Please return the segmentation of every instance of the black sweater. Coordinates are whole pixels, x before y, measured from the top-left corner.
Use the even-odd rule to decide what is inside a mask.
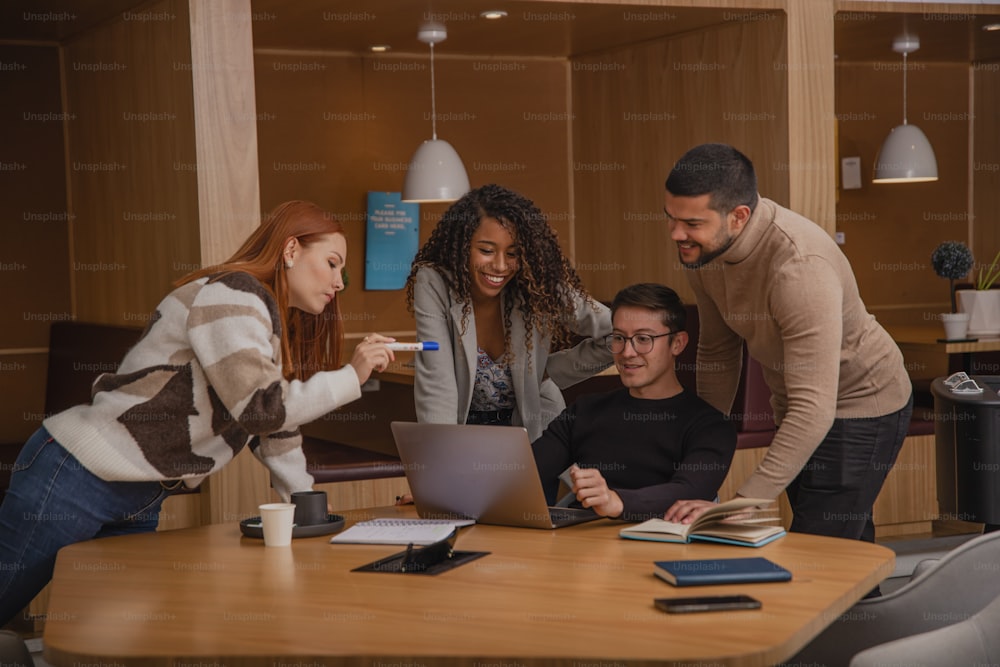
[[[535,458],[548,501],[554,504],[558,488],[558,475],[574,462],[583,468],[598,468],[611,488],[621,497],[624,507],[621,520],[638,521],[662,515],[677,499],[714,499],[728,472],[736,447],[736,433],[722,414],[688,390],[670,398],[655,400],[633,398],[625,388],[611,392],[582,396],[556,418],[533,444]]]

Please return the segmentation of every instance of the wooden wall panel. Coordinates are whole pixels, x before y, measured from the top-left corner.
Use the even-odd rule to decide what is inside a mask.
[[[197,192],[189,31],[187,5],[180,0],[161,0],[139,14],[126,14],[65,46],[63,58],[66,104],[71,120],[67,122],[70,202],[72,214],[72,262],[75,296],[74,311],[79,320],[143,325],[174,279],[200,266]],[[140,21],[126,16],[153,17]]]
[[[60,98],[58,49],[52,46],[0,45],[0,87],[5,101],[0,110],[0,288],[0,302],[5,306],[0,338],[0,442],[21,442],[39,425],[44,407],[44,384],[50,322],[70,318],[69,258],[62,109]]]
[[[972,79],[974,91],[972,147],[973,217],[973,232],[971,246],[978,264],[989,262],[1000,249],[1000,62],[975,63],[972,67]]]
[[[789,2],[787,6],[788,20],[788,59],[784,65],[788,78],[788,148],[789,208],[814,221],[832,235],[835,229],[836,164],[835,122],[830,116],[835,96],[834,73],[834,0],[811,0],[807,2]]]
[[[873,519],[876,526],[876,536],[880,537],[906,532],[930,532],[932,523],[938,516],[938,505],[936,493],[935,440],[934,435],[907,436],[894,466],[887,478],[873,508]]]
[[[200,249],[203,263],[210,264],[226,261],[260,222],[254,70],[251,30],[252,12],[249,0],[188,0],[193,92],[196,98],[194,106],[195,136],[198,171],[197,188]],[[270,488],[270,473],[246,447],[222,470],[205,481],[201,491],[202,521],[214,523],[231,521],[257,513],[257,507],[274,496]]]
[[[887,324],[917,324],[931,322],[950,308],[948,282],[935,274],[930,264],[930,254],[940,242],[948,240],[969,241],[969,80],[967,63],[929,63],[911,58],[908,73],[908,121],[923,129],[935,151],[939,173],[938,182],[905,184],[875,184],[871,182],[877,152],[890,129],[902,122],[902,60],[887,55],[886,62],[842,63],[837,66],[837,116],[839,120],[839,156],[861,157],[862,189],[840,191],[837,209],[837,229],[845,233],[846,243],[842,248],[852,264],[862,296],[870,312]]]
[[[785,22],[778,16],[765,20],[733,22],[712,30],[575,59],[572,74],[574,125],[573,153],[576,220],[575,226],[578,269],[600,299],[610,299],[620,287],[634,282],[655,281],[671,285],[686,299],[692,298],[662,213],[664,181],[674,162],[688,149],[703,142],[720,141],[736,146],[754,161],[763,195],[788,204],[788,133],[787,104]]]
[[[342,304],[348,333],[414,330],[413,318],[405,309],[403,291],[364,291],[365,194],[369,191],[401,191],[408,160],[421,142],[431,137],[429,59],[410,56],[355,57],[330,53],[294,52],[258,52],[256,60],[258,130],[262,208],[268,210],[288,199],[309,199],[334,212],[346,227],[349,243],[348,272],[352,281]],[[438,122],[438,137],[451,143],[462,158],[473,187],[497,182],[526,195],[547,213],[568,253],[571,223],[567,62],[554,59],[503,59],[450,57],[435,55]],[[421,204],[420,240],[425,241],[447,206],[442,204]]]
[[[317,484],[314,489],[324,491],[328,494],[328,505],[333,508],[334,512],[344,512],[350,510],[389,506],[395,504],[395,498],[410,491],[406,479],[402,477],[386,478]]]
[[[255,88],[251,32],[244,28],[253,19],[249,0],[189,0],[190,14],[192,76],[194,103],[201,251],[202,263],[213,264],[227,260],[259,225],[260,217],[256,127]]]

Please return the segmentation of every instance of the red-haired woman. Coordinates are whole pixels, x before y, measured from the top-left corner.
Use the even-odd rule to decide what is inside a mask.
[[[373,333],[357,346],[348,365],[338,367],[343,336],[337,296],[342,288],[347,244],[341,224],[315,204],[294,200],[278,206],[227,262],[183,277],[157,307],[140,341],[128,352],[116,372],[99,376],[93,386],[91,402],[48,417],[20,452],[0,514],[0,626],[15,616],[50,580],[56,554],[62,546],[97,537],[155,530],[162,501],[181,484],[193,487],[224,466],[247,444],[270,471],[273,486],[282,499],[313,486],[306,468],[298,427],[360,397],[360,387],[373,370],[383,370],[394,356],[384,343],[393,340]]]

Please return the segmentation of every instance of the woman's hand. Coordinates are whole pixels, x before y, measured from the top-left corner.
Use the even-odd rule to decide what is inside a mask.
[[[395,360],[394,353],[384,344],[394,342],[395,338],[387,337],[373,333],[365,336],[355,349],[350,364],[357,374],[361,384],[367,381],[373,370],[380,372],[384,371],[390,362]]]

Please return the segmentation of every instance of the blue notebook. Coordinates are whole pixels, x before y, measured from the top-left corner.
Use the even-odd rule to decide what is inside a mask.
[[[654,574],[677,587],[721,584],[775,582],[789,581],[793,578],[790,571],[765,558],[759,557],[749,558],[684,560],[676,561],[654,561]]]

